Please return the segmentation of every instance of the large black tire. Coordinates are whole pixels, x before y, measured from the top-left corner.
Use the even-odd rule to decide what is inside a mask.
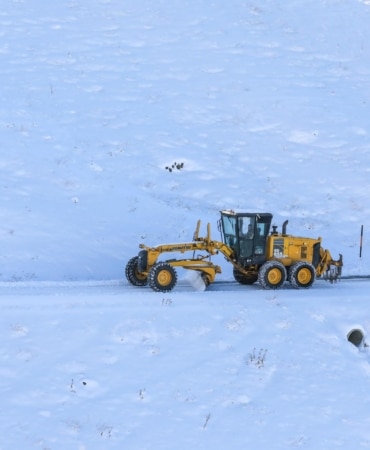
[[[279,261],[272,260],[274,261],[268,261],[263,264],[260,269],[258,276],[258,280],[261,286],[265,289],[278,289],[283,286],[287,279],[287,273],[284,265]]]
[[[294,264],[289,268],[288,273],[288,280],[294,288],[307,288],[311,287],[315,280],[316,276],[316,272],[314,267],[312,264],[302,261],[301,261]]]
[[[239,283],[243,285],[250,285],[254,283],[258,280],[258,275],[257,273],[255,274],[246,275],[242,273],[236,268],[234,266],[233,271],[233,275],[235,280]]]
[[[149,285],[154,291],[159,292],[168,292],[172,290],[175,286],[177,282],[177,274],[174,268],[169,264],[165,262],[159,262],[154,264],[150,270],[148,276],[148,281]]]
[[[141,272],[146,272],[147,270],[148,257],[148,253],[147,250],[140,250],[138,254],[137,265],[138,271]]]
[[[142,273],[138,271],[138,258],[136,255],[135,257],[131,258],[128,262],[125,269],[125,273],[126,277],[130,284],[131,284],[135,286],[143,286],[147,285],[148,281],[148,279],[147,275]]]

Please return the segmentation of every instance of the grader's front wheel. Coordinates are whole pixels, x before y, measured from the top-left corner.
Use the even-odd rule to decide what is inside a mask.
[[[150,270],[148,276],[148,284],[154,291],[159,292],[168,292],[172,290],[175,286],[177,282],[177,274],[174,268],[169,264],[165,262],[159,262],[154,264]]]
[[[148,282],[146,274],[139,272],[138,267],[138,257],[136,256],[132,258],[128,261],[128,262],[125,269],[125,273],[126,277],[130,284],[134,285],[135,286],[145,286]]]

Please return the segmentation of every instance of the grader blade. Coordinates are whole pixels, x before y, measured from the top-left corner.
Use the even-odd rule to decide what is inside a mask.
[[[340,256],[338,260],[336,261],[330,261],[330,262],[324,275],[324,279],[330,282],[331,283],[337,282],[340,278],[341,276],[343,263],[342,258],[343,260],[341,253]]]

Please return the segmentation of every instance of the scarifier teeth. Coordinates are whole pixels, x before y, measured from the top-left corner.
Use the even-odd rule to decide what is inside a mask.
[[[325,274],[325,279],[332,283],[336,282],[340,277],[341,273],[341,268],[339,267],[333,266],[335,267],[329,267]]]
[[[330,283],[334,283],[335,282],[339,279],[341,278],[343,263],[343,258],[341,253],[338,260],[336,261],[331,261],[331,264],[329,264],[326,273],[325,271],[324,279],[330,281]]]

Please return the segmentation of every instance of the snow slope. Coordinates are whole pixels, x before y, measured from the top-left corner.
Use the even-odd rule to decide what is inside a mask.
[[[369,5],[360,1],[287,1],[281,4],[271,0],[256,3],[243,1],[205,2],[200,0],[148,1],[91,0],[87,6],[83,1],[31,2],[5,0],[0,17],[1,56],[0,89],[3,107],[0,113],[1,141],[1,245],[1,280],[92,280],[121,278],[126,260],[136,253],[139,241],[154,243],[191,239],[197,218],[215,226],[219,209],[228,208],[273,212],[278,226],[288,217],[292,234],[320,236],[333,254],[343,253],[347,274],[369,273],[368,251],[358,260],[360,225],[368,225],[369,157],[368,121],[369,105]],[[165,170],[175,162],[185,163],[182,170]]]

